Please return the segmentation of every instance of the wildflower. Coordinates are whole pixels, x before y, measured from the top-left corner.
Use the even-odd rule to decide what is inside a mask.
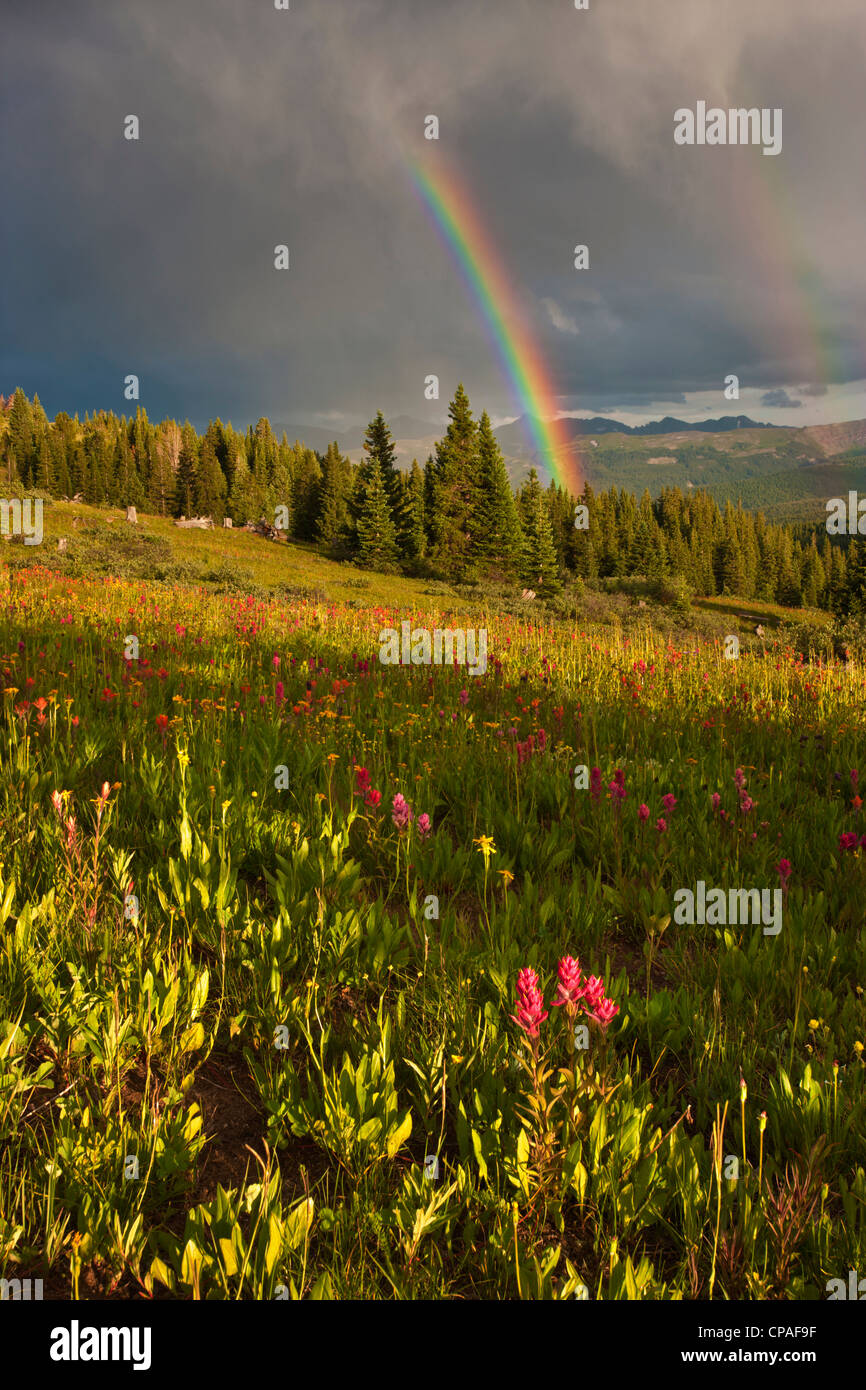
[[[735,770],[734,777],[735,784],[741,791],[745,786],[745,774],[742,768],[738,768]]]
[[[63,807],[63,800],[62,795],[58,790],[53,790],[51,798],[52,804],[57,814],[61,816]]]
[[[638,818],[642,823],[646,822],[649,817],[650,811],[648,805],[641,803],[638,808]]]
[[[600,768],[593,766],[590,776],[590,789],[593,801],[598,801],[601,794],[602,776]]]
[[[544,1009],[544,1002],[540,991],[536,972],[529,967],[519,971],[517,986],[516,1014],[511,1016],[531,1039],[538,1037],[540,1025],[550,1016]]]
[[[370,775],[366,767],[355,767],[356,794],[364,794],[368,789],[370,785]]]
[[[545,730],[542,728],[537,731],[537,744],[539,752],[543,752],[546,747],[547,736]]]
[[[859,810],[863,804],[862,799],[859,795],[853,797],[851,805],[854,810]]]
[[[161,714],[156,716],[155,721],[158,729],[161,734],[164,734],[169,722],[169,715]]]
[[[557,994],[552,1003],[553,1008],[563,1005],[576,1006],[584,993],[582,985],[582,971],[578,960],[569,956],[565,956],[559,961]]]
[[[414,817],[410,806],[401,793],[397,793],[394,797],[392,803],[392,820],[396,828],[401,832],[408,828]]]
[[[838,844],[841,851],[854,851],[858,846],[858,836],[852,832],[846,832],[839,836]]]
[[[485,864],[487,864],[491,855],[497,853],[493,838],[489,836],[483,835],[480,838],[473,839],[473,843],[479,845],[479,852],[483,854],[485,858]]]
[[[275,701],[278,706],[284,701],[284,685],[282,681],[277,681],[275,688]]]
[[[381,793],[375,789],[370,789],[365,798],[365,804],[372,809],[376,809],[379,805],[381,801]]]
[[[274,654],[272,658],[272,666],[275,671],[279,669],[280,663],[280,658],[278,654]]]
[[[418,818],[417,825],[418,831],[422,838],[429,834],[432,828],[432,824],[429,815],[423,812]]]
[[[459,693],[459,698],[461,705],[465,706],[468,702],[469,698],[468,690],[464,689]]]
[[[656,822],[656,830],[660,833],[665,833],[667,830],[667,822],[663,817],[659,817]]]
[[[668,812],[672,812],[678,802],[676,798],[671,792],[662,798],[662,802],[664,809]]]
[[[718,811],[721,800],[720,793],[714,792],[711,797],[712,806],[714,812]]]
[[[602,998],[595,1009],[590,1016],[593,1018],[606,1030],[609,1024],[619,1011],[619,1007],[610,998]]]

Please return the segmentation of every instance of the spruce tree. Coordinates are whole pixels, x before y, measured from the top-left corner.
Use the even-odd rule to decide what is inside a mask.
[[[477,440],[478,456],[477,486],[474,511],[471,520],[472,552],[485,568],[495,568],[505,573],[513,573],[519,565],[522,538],[515,500],[502,454],[485,410],[479,423]]]
[[[367,427],[364,443],[364,449],[368,459],[362,465],[362,470],[368,470],[373,461],[378,462],[389,503],[393,511],[400,502],[400,477],[396,462],[396,446],[381,409]],[[365,484],[368,475],[365,471]]]
[[[402,528],[400,540],[402,554],[411,564],[416,564],[424,557],[427,546],[426,528],[425,485],[425,477],[418,463],[417,459],[413,459],[410,474],[405,482],[402,512]]]
[[[397,559],[395,530],[391,517],[389,502],[378,460],[372,459],[364,491],[364,500],[357,523],[358,550],[357,555],[358,564],[362,567],[387,571],[393,568]]]
[[[259,519],[261,512],[247,461],[246,446],[244,441],[237,446],[237,453],[233,471],[233,481],[229,501],[228,510],[233,522],[240,526]]]
[[[449,424],[445,436],[436,444],[436,458],[432,473],[432,496],[428,519],[431,541],[431,556],[448,577],[459,578],[465,573],[471,551],[473,518],[477,504],[478,432],[464,387],[460,384],[449,407]]]
[[[521,577],[526,585],[542,597],[550,597],[563,591],[547,504],[534,467],[522,498],[523,539]]]
[[[198,452],[198,438],[191,424],[187,420],[181,430],[181,443],[178,458],[175,505],[177,515],[182,515],[188,518],[193,516],[195,508],[197,474],[199,461]]]
[[[321,466],[322,476],[318,506],[317,539],[330,553],[337,555],[347,550],[347,539],[349,491],[351,484],[351,462],[340,454],[337,442],[333,441],[329,446]]]
[[[195,507],[198,515],[209,516],[216,522],[221,523],[226,513],[226,481],[216,453],[214,438],[209,432],[203,439],[195,487]]]

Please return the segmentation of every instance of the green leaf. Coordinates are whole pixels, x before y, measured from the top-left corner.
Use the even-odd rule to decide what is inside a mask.
[[[392,1159],[398,1151],[411,1135],[412,1129],[412,1118],[411,1111],[407,1110],[397,1128],[390,1131],[387,1142],[387,1156]]]

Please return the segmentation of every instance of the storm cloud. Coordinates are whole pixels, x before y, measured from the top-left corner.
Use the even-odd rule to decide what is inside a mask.
[[[439,375],[444,399],[462,379],[476,408],[505,419],[516,411],[509,384],[464,280],[412,189],[408,161],[458,168],[545,359],[562,411],[695,398],[713,414],[732,413],[723,396],[725,376],[737,374],[744,397],[789,410],[798,389],[810,399],[802,420],[862,415],[866,297],[863,267],[866,16],[861,0],[662,0],[624,0],[578,12],[565,0],[439,0],[433,5],[381,0],[318,0],[278,12],[270,0],[150,0],[113,7],[84,0],[45,0],[4,17],[3,38],[2,391],[20,384],[50,410],[125,409],[123,378],[134,371],[151,417],[296,420],[369,418],[376,409],[430,418],[424,378]],[[674,111],[701,101],[724,107],[783,108],[784,148],[772,161],[752,147],[681,147],[673,141]],[[290,247],[290,270],[274,270],[274,246]],[[140,140],[122,138],[127,114],[140,117]],[[574,270],[575,244],[590,247],[589,270]],[[440,140],[423,139],[428,114],[439,118]]]

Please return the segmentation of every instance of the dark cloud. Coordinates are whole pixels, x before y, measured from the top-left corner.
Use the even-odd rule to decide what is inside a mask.
[[[864,376],[862,325],[866,306],[860,231],[866,210],[862,165],[866,33],[860,0],[729,0],[723,11],[714,0],[626,0],[582,12],[529,0],[451,0],[401,6],[390,0],[338,0],[276,12],[267,0],[142,0],[116,7],[95,0],[42,0],[3,16],[3,42],[3,311],[0,386],[38,390],[48,410],[123,409],[122,378],[136,371],[148,412],[203,420],[216,413],[240,426],[263,413],[288,421],[334,411],[365,419],[376,409],[424,417],[424,377],[436,373],[445,396],[461,378],[477,406],[503,417],[516,409],[499,357],[457,267],[411,188],[407,159],[459,169],[547,365],[561,409],[596,409],[596,401],[682,400],[684,392],[717,392],[723,414],[725,376],[764,392],[822,378],[829,360],[836,384]],[[684,148],[673,144],[673,109],[699,100],[784,108],[783,151],[773,159],[752,148]],[[139,142],[122,139],[123,118],[133,112],[142,120]],[[291,270],[273,270],[273,247],[290,245]],[[439,143],[422,140],[424,116],[440,117]],[[573,269],[575,244],[590,246],[590,269]]]
[[[761,405],[777,409],[787,409],[802,408],[803,402],[790,396],[784,388],[777,388],[764,393],[761,397]]]

